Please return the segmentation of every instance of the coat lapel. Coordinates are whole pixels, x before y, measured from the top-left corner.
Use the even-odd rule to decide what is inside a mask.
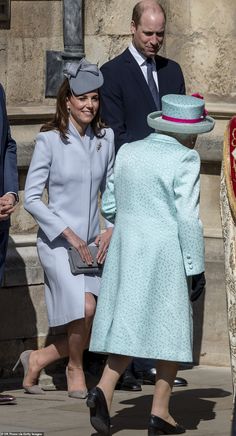
[[[156,56],[155,60],[156,62],[157,73],[158,77],[159,91],[160,99],[165,95],[170,93],[169,90],[169,83],[167,79],[166,71],[167,59],[163,58],[159,56]]]

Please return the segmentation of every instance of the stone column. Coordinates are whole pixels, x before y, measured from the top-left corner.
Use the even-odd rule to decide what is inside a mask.
[[[84,55],[84,38],[83,25],[84,27],[83,18],[83,0],[64,0],[63,11],[64,11],[63,18],[64,48],[65,52],[61,55],[65,58],[72,58],[81,59]]]
[[[84,51],[83,17],[83,0],[64,0],[63,5],[63,24],[64,46],[64,52],[47,51],[46,68],[46,91],[45,93],[46,97],[56,97],[58,88],[63,80],[63,70],[64,64],[70,60],[79,60],[85,56]]]

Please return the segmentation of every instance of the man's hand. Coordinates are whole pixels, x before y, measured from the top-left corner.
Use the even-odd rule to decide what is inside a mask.
[[[15,209],[16,200],[14,194],[10,193],[8,193],[1,197],[0,198],[0,221],[2,221],[7,220],[14,211]]]

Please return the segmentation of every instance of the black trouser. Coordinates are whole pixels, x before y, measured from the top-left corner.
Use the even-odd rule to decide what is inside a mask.
[[[6,230],[0,231],[0,286],[1,286],[3,279],[5,263],[8,241],[9,231],[8,229]]]
[[[147,371],[152,368],[155,368],[156,366],[156,361],[155,359],[141,358],[134,358],[130,364],[127,369],[131,371],[133,373]]]

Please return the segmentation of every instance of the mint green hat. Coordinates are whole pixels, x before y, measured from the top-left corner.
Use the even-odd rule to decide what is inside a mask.
[[[158,111],[148,114],[147,119],[148,125],[158,131],[179,133],[184,134],[199,134],[209,132],[214,128],[215,122],[213,118],[207,115],[207,111],[205,109],[205,102],[202,96],[195,94],[193,96],[170,94],[162,97],[162,111]]]

